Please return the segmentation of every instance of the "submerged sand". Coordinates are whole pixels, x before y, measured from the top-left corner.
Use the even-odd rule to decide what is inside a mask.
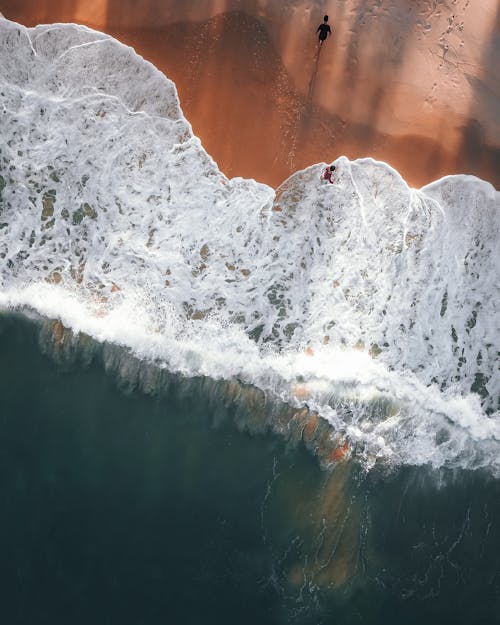
[[[227,175],[251,177],[275,186],[295,171],[316,162],[329,161],[344,153],[351,158],[369,156],[390,162],[412,185],[419,186],[448,173],[477,174],[500,188],[500,76],[497,69],[500,58],[500,8],[496,0],[352,0],[323,2],[298,0],[213,0],[200,3],[152,0],[62,0],[8,0],[2,4],[4,16],[29,26],[49,22],[79,22],[107,32],[133,47],[177,83],[182,109],[206,148]],[[334,33],[319,52],[315,31],[327,10]]]

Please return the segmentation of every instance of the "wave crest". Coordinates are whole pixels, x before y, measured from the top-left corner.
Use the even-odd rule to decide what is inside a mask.
[[[0,153],[0,306],[30,306],[76,330],[132,348],[136,356],[184,374],[245,381],[296,406],[306,403],[343,431],[369,462],[381,456],[403,462],[498,467],[500,374],[498,370],[500,221],[499,194],[489,184],[469,176],[449,176],[420,190],[410,189],[395,170],[371,159],[338,159],[335,185],[320,184],[321,163],[291,176],[277,191],[251,180],[227,179],[201,146],[181,112],[174,84],[156,69],[111,37],[74,25],[55,25],[26,29],[2,19],[0,126],[5,141]]]

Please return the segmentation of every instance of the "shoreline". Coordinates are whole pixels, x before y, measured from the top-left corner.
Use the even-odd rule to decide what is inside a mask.
[[[477,111],[455,113],[436,95],[432,101],[422,92],[422,102],[411,102],[410,93],[401,97],[401,79],[381,85],[354,76],[364,68],[335,67],[332,60],[343,52],[340,35],[323,54],[312,75],[305,66],[303,75],[290,73],[285,54],[275,46],[279,31],[272,38],[265,21],[243,12],[229,11],[201,21],[189,21],[161,24],[154,28],[120,23],[118,17],[108,13],[102,25],[89,14],[80,23],[104,32],[133,47],[135,51],[153,64],[176,84],[182,109],[204,147],[227,177],[252,178],[276,188],[293,173],[315,163],[332,161],[344,153],[350,160],[367,156],[386,162],[399,171],[410,186],[418,188],[447,175],[468,174],[477,176],[500,188],[500,146],[488,143],[492,134]],[[3,8],[7,18],[18,21],[26,17],[30,2],[24,2],[21,7]],[[394,110],[383,113],[385,106],[371,97],[381,87],[385,103],[394,97]],[[46,17],[55,21],[72,16],[61,11],[45,9]],[[412,106],[418,112],[417,124],[400,122],[400,113],[410,118]],[[474,84],[481,94],[487,93],[487,84],[476,78]],[[338,89],[326,96],[324,91],[336,81]],[[24,20],[27,26],[33,26],[38,16],[35,10],[31,20]],[[381,121],[382,114],[392,119],[391,123]],[[80,9],[73,17],[85,17]],[[367,94],[358,93],[362,83]],[[332,104],[328,110],[324,105],[329,100]],[[381,130],[380,124],[385,125],[390,131]],[[489,95],[491,106],[495,93]],[[372,100],[362,104],[364,97]]]

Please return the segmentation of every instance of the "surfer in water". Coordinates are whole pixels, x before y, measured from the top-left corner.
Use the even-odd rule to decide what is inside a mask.
[[[319,32],[319,44],[321,47],[323,43],[327,38],[327,37],[331,35],[331,29],[329,25],[328,24],[328,15],[324,15],[324,22],[318,26],[318,28],[316,32]]]

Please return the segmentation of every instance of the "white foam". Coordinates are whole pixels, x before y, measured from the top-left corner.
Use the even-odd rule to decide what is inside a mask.
[[[31,307],[99,340],[122,344],[139,357],[184,374],[241,379],[295,405],[305,401],[345,432],[369,463],[378,457],[398,462],[500,469],[498,338],[500,334],[499,306],[500,196],[489,184],[469,176],[447,177],[420,190],[410,189],[395,170],[371,159],[339,159],[336,185],[320,184],[321,163],[291,176],[277,191],[251,180],[227,179],[201,146],[181,112],[174,84],[131,50],[107,36],[76,25],[50,25],[29,30],[1,19],[0,113],[0,307],[7,308]]]

